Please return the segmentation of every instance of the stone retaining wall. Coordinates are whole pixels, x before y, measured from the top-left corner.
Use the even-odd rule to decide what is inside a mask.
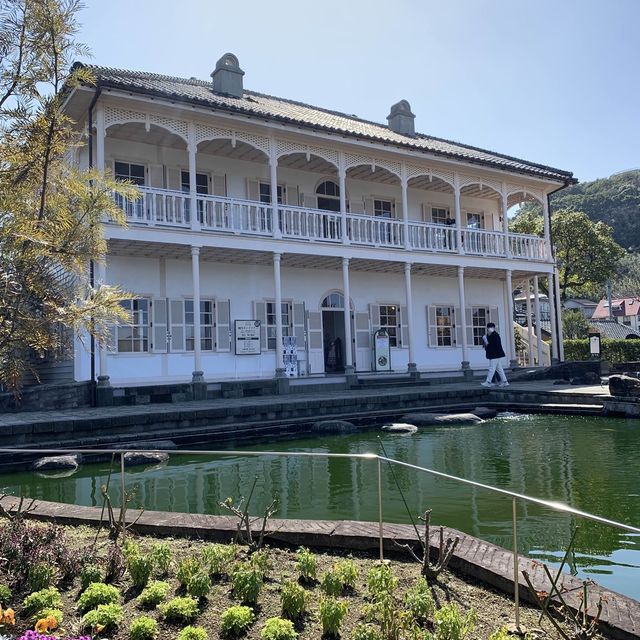
[[[45,384],[24,388],[19,400],[11,393],[0,393],[0,413],[7,412],[31,411],[81,408],[91,406],[92,394],[92,383],[87,381],[58,384]]]

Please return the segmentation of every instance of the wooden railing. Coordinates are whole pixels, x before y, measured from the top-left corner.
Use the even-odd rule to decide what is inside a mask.
[[[460,230],[461,244],[459,248],[457,229],[453,226],[411,221],[406,226],[402,220],[378,216],[347,214],[345,218],[346,243],[363,246],[475,255],[544,261],[548,260],[546,244],[541,237],[509,233],[508,240],[503,232],[466,228]],[[255,201],[199,194],[196,199],[197,218],[203,231],[244,235],[270,236],[315,242],[343,243],[343,226],[342,213],[280,204],[278,208],[277,224],[274,230],[272,204]],[[127,200],[115,194],[116,203],[124,210],[129,223],[163,227],[191,228],[192,205],[189,193],[146,187],[140,187],[141,197],[137,200]]]

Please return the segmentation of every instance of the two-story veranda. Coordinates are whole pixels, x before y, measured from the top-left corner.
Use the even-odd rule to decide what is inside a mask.
[[[296,336],[297,350],[295,372],[304,375],[372,370],[372,335],[379,327],[388,330],[393,371],[459,370],[486,366],[480,339],[489,320],[497,324],[510,359],[514,361],[512,290],[523,283],[534,293],[533,306],[537,306],[541,280],[554,292],[554,265],[549,234],[548,194],[573,181],[571,173],[415,133],[413,116],[406,100],[392,106],[387,126],[243,89],[243,74],[234,55],[226,54],[218,62],[210,82],[94,67],[98,87],[76,88],[67,98],[66,109],[91,140],[75,154],[78,165],[110,169],[118,177],[138,184],[143,197],[136,201],[120,201],[129,222],[127,229],[105,222],[108,251],[107,265],[98,265],[98,280],[118,284],[138,297],[129,303],[133,324],[114,327],[112,348],[100,351],[96,367],[102,381],[120,383],[283,376],[287,336]],[[509,233],[507,210],[528,199],[540,202],[545,212],[544,238]],[[234,320],[260,320],[260,352],[256,355],[235,355]],[[75,379],[88,379],[91,369],[89,353],[80,346],[75,353]],[[553,332],[552,356],[561,357],[561,336]],[[539,340],[531,361],[544,362],[543,345]]]

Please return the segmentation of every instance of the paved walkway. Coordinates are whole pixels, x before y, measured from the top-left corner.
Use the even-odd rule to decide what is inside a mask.
[[[334,401],[339,398],[353,399],[384,395],[390,399],[416,393],[424,395],[424,400],[443,398],[455,398],[460,391],[475,390],[484,397],[486,402],[510,402],[506,395],[521,394],[524,402],[526,396],[533,393],[552,394],[549,399],[550,404],[554,402],[554,396],[561,396],[569,394],[576,397],[576,403],[596,404],[601,396],[610,397],[607,386],[597,385],[588,386],[556,385],[551,381],[538,381],[514,382],[506,389],[497,388],[483,389],[477,381],[429,385],[420,385],[356,389],[348,390],[257,396],[241,398],[232,398],[162,404],[151,404],[127,406],[71,409],[0,414],[0,430],[15,425],[94,419],[101,419],[126,416],[131,417],[158,414],[190,412],[224,408],[231,409],[293,405],[302,402]],[[452,404],[450,400],[444,404]]]

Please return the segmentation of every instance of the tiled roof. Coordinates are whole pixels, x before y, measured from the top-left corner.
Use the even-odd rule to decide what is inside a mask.
[[[631,336],[640,338],[640,334],[630,327],[614,321],[606,320],[590,320],[589,323],[590,327],[599,330],[603,338],[624,339]]]
[[[257,116],[310,128],[334,132],[349,136],[391,144],[514,172],[571,183],[576,182],[572,173],[466,145],[418,133],[414,137],[396,133],[384,125],[364,120],[354,116],[268,95],[245,90],[242,99],[214,92],[211,83],[196,79],[185,79],[145,72],[130,71],[90,65],[83,65],[95,75],[99,87],[116,88],[249,115]]]
[[[630,298],[612,299],[612,311],[611,315],[615,317],[640,315],[640,299],[631,297]],[[609,311],[608,300],[604,299],[599,302],[592,317],[595,319],[605,319],[609,317]]]

